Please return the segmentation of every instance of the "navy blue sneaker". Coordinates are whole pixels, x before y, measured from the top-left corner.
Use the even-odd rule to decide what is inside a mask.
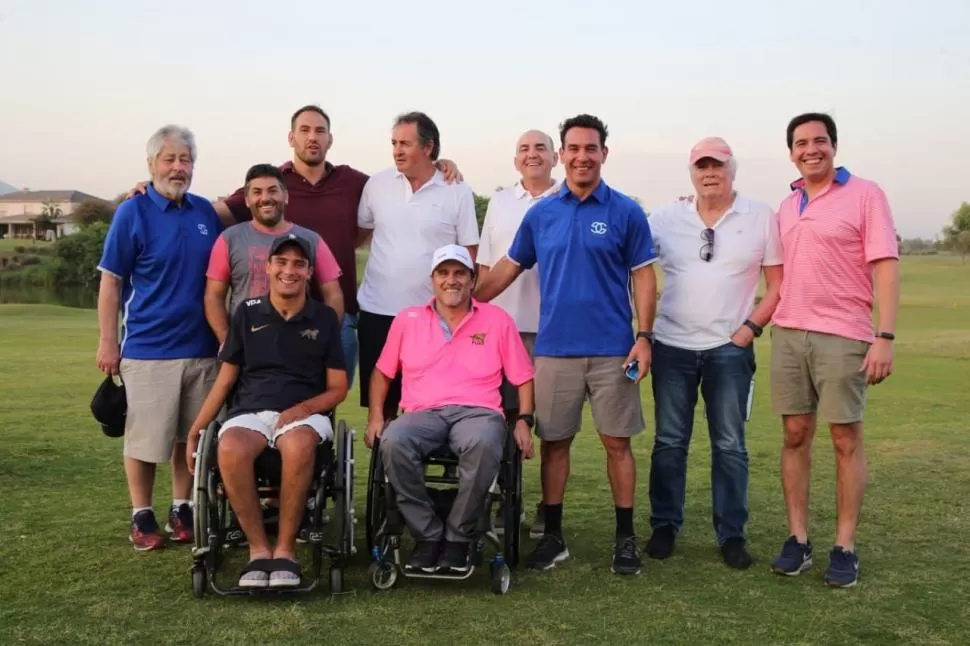
[[[830,553],[830,564],[824,575],[824,580],[826,584],[835,587],[851,587],[857,584],[859,572],[859,558],[854,552],[846,550],[840,546],[835,546]]]
[[[812,565],[812,546],[810,540],[800,544],[793,534],[786,541],[779,556],[773,561],[772,570],[776,573],[791,576],[796,576],[809,569]]]

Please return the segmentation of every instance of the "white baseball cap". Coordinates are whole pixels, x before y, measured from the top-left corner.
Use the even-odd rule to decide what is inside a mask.
[[[451,244],[438,248],[433,255],[431,271],[434,272],[441,263],[448,261],[457,261],[473,272],[475,269],[474,264],[468,251],[465,247],[455,244]]]

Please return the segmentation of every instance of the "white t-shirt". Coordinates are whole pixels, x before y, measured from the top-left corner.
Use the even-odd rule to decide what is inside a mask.
[[[664,207],[649,216],[651,231],[665,277],[654,328],[655,338],[663,344],[698,352],[726,344],[753,310],[763,266],[781,265],[783,260],[776,214],[770,205],[737,195],[731,207],[714,225],[713,257],[708,263],[701,259],[701,251],[706,243],[702,236],[705,226],[693,202],[679,201]]]
[[[448,184],[439,170],[418,191],[412,191],[410,183],[404,175],[393,168],[374,174],[366,183],[359,203],[358,227],[373,230],[369,256],[358,294],[360,310],[391,317],[408,307],[424,305],[432,298],[431,267],[433,251],[447,244],[474,246],[480,242],[472,189],[467,184],[459,183]]]
[[[478,252],[478,263],[492,268],[508,251],[528,209],[541,199],[558,191],[559,181],[538,197],[533,197],[522,185],[520,181],[512,186],[498,190],[491,196],[483,224],[481,245]],[[522,272],[512,284],[490,302],[502,308],[512,316],[520,332],[537,333],[540,307],[539,300],[539,283],[537,266]]]

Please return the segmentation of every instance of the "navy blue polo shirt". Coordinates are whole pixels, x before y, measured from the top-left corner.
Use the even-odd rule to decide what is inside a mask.
[[[540,315],[535,348],[535,356],[574,357],[609,356],[627,356],[634,342],[630,281],[631,271],[656,261],[657,255],[645,213],[636,202],[601,181],[591,195],[581,201],[571,192],[565,182],[557,194],[547,196],[532,206],[526,214],[507,255],[514,262],[527,269],[539,263]]]
[[[286,321],[272,305],[268,296],[243,301],[233,314],[228,335],[219,357],[223,361],[240,367],[240,372],[228,410],[229,416],[266,411],[282,412],[295,405],[322,394],[327,388],[327,369],[346,370],[341,341],[341,327],[335,311],[328,306],[308,298],[303,309]]]
[[[209,200],[187,193],[180,206],[161,195],[149,184],[146,194],[140,194],[122,202],[115,211],[105,242],[99,269],[117,276],[122,282],[121,307],[121,357],[130,359],[157,360],[215,357],[219,345],[205,318],[203,302],[209,256],[223,225]]]

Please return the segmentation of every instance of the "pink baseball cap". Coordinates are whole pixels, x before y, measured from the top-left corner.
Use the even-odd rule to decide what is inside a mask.
[[[690,156],[690,165],[694,165],[701,159],[708,157],[712,158],[722,163],[726,162],[733,157],[733,152],[729,145],[722,139],[718,137],[709,137],[701,140],[691,149]]]

